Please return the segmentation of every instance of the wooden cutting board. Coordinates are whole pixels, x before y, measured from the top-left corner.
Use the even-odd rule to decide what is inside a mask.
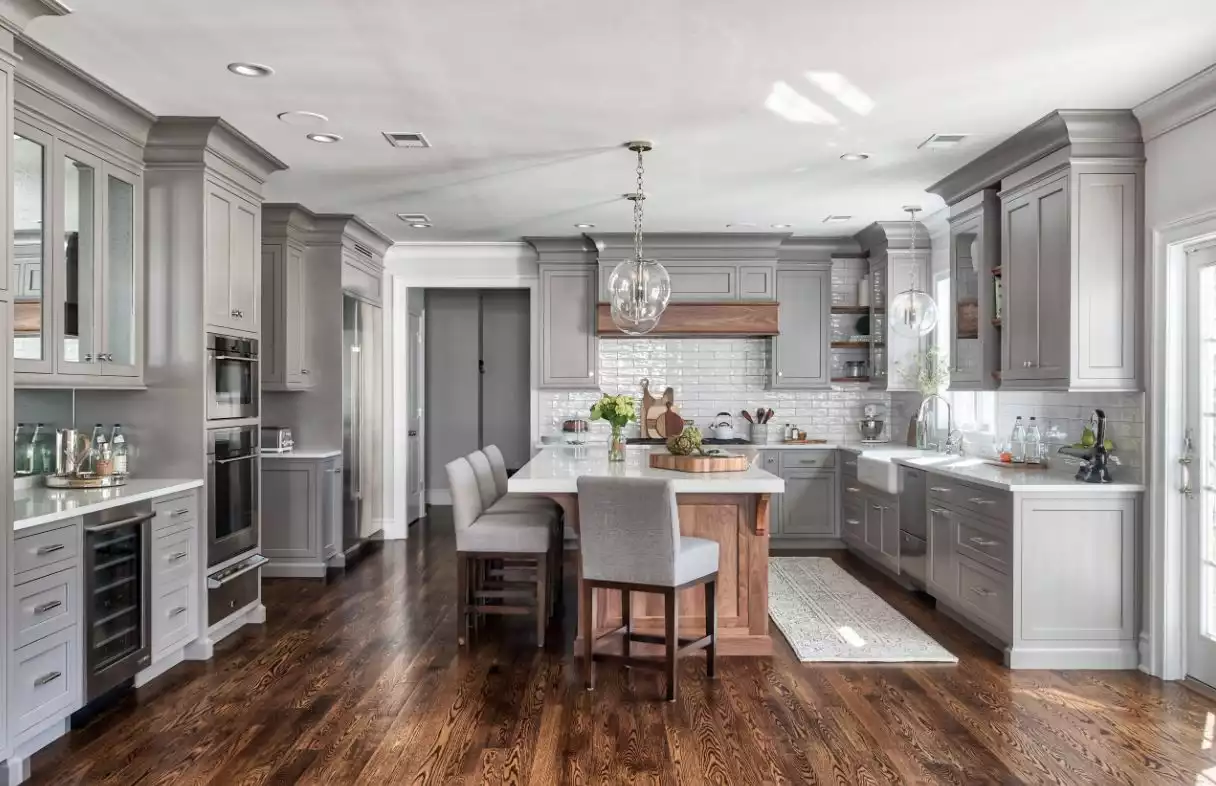
[[[701,456],[697,455],[681,456],[663,453],[650,453],[649,462],[652,468],[696,473],[746,471],[750,465],[750,459],[745,456]]]
[[[659,428],[661,432],[661,436],[665,438],[677,436],[683,432],[684,426],[684,420],[673,408],[673,404],[667,401],[665,411],[660,420]]]

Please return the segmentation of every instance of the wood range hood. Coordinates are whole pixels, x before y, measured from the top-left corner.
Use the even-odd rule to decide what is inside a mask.
[[[736,301],[671,303],[663,313],[657,326],[643,337],[658,336],[716,337],[762,337],[778,335],[778,303],[771,301]],[[598,303],[596,313],[596,334],[600,336],[632,338],[617,328],[612,319],[610,303]]]

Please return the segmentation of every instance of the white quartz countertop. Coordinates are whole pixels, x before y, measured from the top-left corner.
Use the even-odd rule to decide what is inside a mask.
[[[342,449],[292,449],[294,450],[281,452],[263,451],[260,452],[260,456],[264,459],[290,458],[295,459],[313,459],[318,460],[332,458],[342,455]]]
[[[14,493],[14,530],[17,531],[99,511],[125,504],[166,496],[201,487],[205,481],[201,479],[139,479],[131,479],[126,485],[117,488],[78,490],[50,489],[40,485],[16,489]]]
[[[920,457],[896,457],[892,459],[896,463],[1011,492],[1058,493],[1132,493],[1145,491],[1145,486],[1136,480],[1120,480],[1107,484],[1095,484],[1078,481],[1074,478],[1076,467],[1067,465],[1055,466],[1045,470],[1038,469],[1028,470],[992,465],[982,458],[963,456],[950,456],[927,452]],[[1113,467],[1112,472],[1117,476],[1132,477],[1132,472],[1126,468]]]
[[[508,480],[508,491],[514,493],[577,493],[577,477],[588,476],[641,478],[657,478],[674,481],[676,493],[783,493],[785,484],[782,479],[755,466],[756,446],[726,446],[727,452],[753,457],[753,464],[745,472],[693,473],[653,469],[648,463],[651,446],[632,445],[627,447],[625,462],[609,462],[605,444],[579,446],[547,446]],[[664,453],[666,448],[654,446]]]

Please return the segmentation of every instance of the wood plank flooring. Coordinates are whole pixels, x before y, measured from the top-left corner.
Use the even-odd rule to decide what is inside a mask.
[[[584,692],[571,652],[571,623],[553,626],[548,650],[538,651],[528,617],[497,625],[468,653],[455,647],[453,539],[442,510],[414,527],[409,542],[389,544],[332,584],[284,579],[265,583],[268,623],[224,642],[213,662],[184,664],[89,725],[34,757],[34,784],[553,784],[562,783],[749,784],[1216,783],[1216,704],[1183,688],[1131,672],[1007,672],[995,651],[931,609],[931,602],[906,595],[872,571],[840,556],[852,572],[960,657],[959,666],[800,665],[778,633],[776,655],[765,659],[719,658],[719,680],[707,683],[700,659],[683,660],[678,704],[664,703],[660,675],[600,664],[596,692]],[[573,586],[566,586],[567,608],[574,609]]]

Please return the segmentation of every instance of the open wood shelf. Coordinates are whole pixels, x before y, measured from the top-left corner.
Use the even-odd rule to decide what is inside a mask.
[[[869,306],[831,306],[831,313],[842,314],[867,314],[871,311]]]
[[[863,377],[835,377],[831,378],[831,383],[869,383],[871,379],[868,375]]]

